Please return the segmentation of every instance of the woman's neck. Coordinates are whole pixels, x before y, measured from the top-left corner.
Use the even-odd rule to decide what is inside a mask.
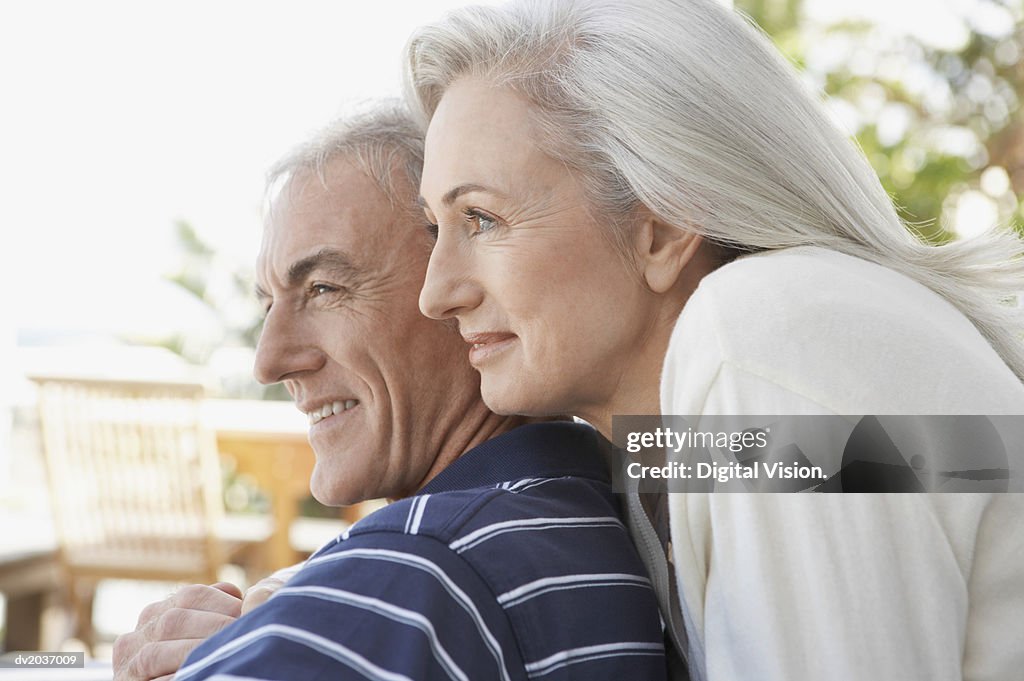
[[[660,392],[661,374],[673,330],[690,296],[694,294],[703,278],[736,256],[725,254],[721,247],[704,241],[698,252],[680,274],[672,290],[656,296],[650,325],[639,335],[635,350],[620,369],[618,381],[603,402],[580,410],[577,415],[590,423],[608,439],[612,440],[612,417],[616,415],[661,415]]]
[[[612,416],[631,415],[660,415],[660,382],[661,372],[675,320],[678,316],[678,312],[671,320],[663,319],[638,343],[636,352],[620,369],[619,380],[603,402],[581,410],[577,415],[590,423],[606,438],[612,439]]]

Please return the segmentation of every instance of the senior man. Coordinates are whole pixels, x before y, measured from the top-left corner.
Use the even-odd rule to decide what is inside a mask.
[[[319,501],[336,506],[374,497],[400,499],[364,519],[314,555],[269,601],[240,618],[240,593],[227,585],[190,587],[144,611],[136,631],[119,639],[114,651],[117,680],[162,678],[355,679],[664,679],[666,672],[659,615],[646,574],[620,519],[597,437],[590,428],[567,422],[539,422],[497,415],[485,408],[464,342],[451,326],[421,316],[416,305],[432,243],[415,200],[422,157],[421,135],[398,106],[384,106],[363,117],[334,127],[284,160],[272,173],[276,186],[257,264],[258,294],[267,312],[254,370],[261,383],[283,382],[311,423],[309,436],[317,459],[310,486]]]

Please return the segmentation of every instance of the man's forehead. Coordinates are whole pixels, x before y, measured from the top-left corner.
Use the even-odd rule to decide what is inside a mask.
[[[394,250],[409,246],[401,236],[404,231],[406,236],[415,231],[400,211],[396,211],[377,184],[363,172],[347,161],[339,160],[329,164],[322,176],[310,171],[301,171],[290,178],[271,203],[265,222],[261,249],[257,261],[257,279],[261,280],[270,275],[280,279],[299,264],[324,251],[330,251],[344,257],[352,267],[369,272],[381,269],[387,261],[393,260]],[[337,264],[339,258],[321,259],[323,265]]]
[[[335,161],[327,165],[321,174],[308,170],[299,170],[288,179],[271,205],[268,222],[272,224],[285,223],[294,226],[305,226],[313,228],[329,228],[358,227],[358,220],[372,214],[386,213],[391,209],[388,199],[370,178],[347,162]]]

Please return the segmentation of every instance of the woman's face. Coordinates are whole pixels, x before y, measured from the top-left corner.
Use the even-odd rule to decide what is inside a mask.
[[[457,319],[473,365],[480,373],[484,401],[498,413],[589,415],[607,408],[614,395],[633,379],[628,373],[651,331],[654,301],[641,279],[603,235],[603,228],[588,211],[581,186],[563,164],[541,151],[529,103],[512,90],[470,79],[458,80],[444,95],[428,129],[421,195],[428,221],[437,225],[437,238],[420,298],[420,308],[428,317]]]

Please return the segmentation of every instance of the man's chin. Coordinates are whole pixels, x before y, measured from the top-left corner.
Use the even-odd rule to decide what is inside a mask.
[[[337,472],[331,474],[321,470],[319,460],[314,469],[310,483],[310,491],[315,500],[325,506],[336,507],[353,505],[369,499],[378,498],[377,490],[372,482],[367,481],[361,485],[360,480],[366,480],[366,476],[341,473],[342,480]]]

